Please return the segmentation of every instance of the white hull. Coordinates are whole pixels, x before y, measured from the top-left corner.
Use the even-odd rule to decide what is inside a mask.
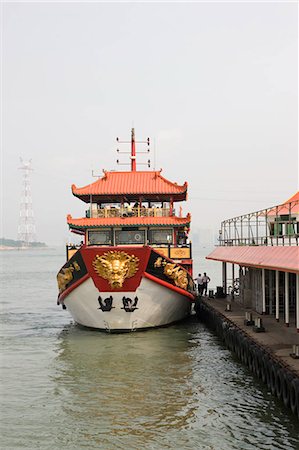
[[[179,321],[185,318],[190,314],[191,306],[191,301],[188,297],[148,279],[143,277],[139,286],[135,292],[108,292],[100,293],[94,284],[91,278],[89,278],[69,293],[64,299],[64,303],[76,323],[88,327],[109,331],[134,331],[140,329],[152,328],[167,325]],[[137,296],[138,298],[137,308],[132,312],[126,312],[124,308],[123,299],[124,296],[133,299]],[[109,311],[102,311],[97,298],[101,296],[103,300],[111,295],[113,298],[113,308]]]

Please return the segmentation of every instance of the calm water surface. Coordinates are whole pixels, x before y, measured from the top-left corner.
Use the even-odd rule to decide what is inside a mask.
[[[73,324],[68,312],[56,306],[56,272],[64,262],[64,250],[1,251],[1,413],[0,449],[49,449],[53,450],[96,449],[214,449],[219,450],[242,449],[299,449],[298,421],[242,366],[210,331],[192,317],[184,323],[164,329],[121,335],[109,335],[82,329]],[[217,271],[213,272],[212,266],[206,266],[212,278],[217,279]]]

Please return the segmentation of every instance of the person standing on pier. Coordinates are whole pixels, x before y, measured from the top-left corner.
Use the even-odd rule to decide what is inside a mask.
[[[208,283],[210,282],[210,278],[204,271],[204,274],[202,278],[203,282],[203,295],[207,296]]]
[[[204,284],[203,280],[203,276],[199,273],[197,278],[196,279],[198,290],[198,294],[200,297],[203,293]]]

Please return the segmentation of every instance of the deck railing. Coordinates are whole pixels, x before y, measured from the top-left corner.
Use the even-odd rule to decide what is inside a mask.
[[[91,218],[102,218],[125,217],[169,217],[171,212],[170,208],[159,208],[155,207],[151,208],[141,207],[137,207],[131,208],[123,207],[117,208],[112,207],[108,208],[100,208],[91,210]],[[90,210],[86,210],[86,217],[90,217]],[[174,215],[174,210],[172,210],[172,215]]]
[[[294,201],[262,210],[225,220],[221,224],[221,228],[219,231],[219,246],[225,246],[256,245],[285,246],[299,245],[299,201]]]

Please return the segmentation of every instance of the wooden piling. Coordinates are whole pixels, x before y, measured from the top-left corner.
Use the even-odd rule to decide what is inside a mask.
[[[231,300],[231,307],[228,312],[226,300],[218,299],[201,298],[196,300],[196,313],[199,319],[207,324],[224,342],[227,347],[236,354],[239,359],[271,390],[272,394],[282,401],[286,408],[290,409],[299,418],[299,359],[292,357],[292,350],[298,343],[298,335],[294,328],[286,328],[283,324],[278,322],[274,316],[261,315],[252,310],[245,309],[242,305]],[[259,319],[264,329],[262,333],[256,331],[254,326],[249,326],[244,318],[249,316],[245,312],[252,314],[253,318]],[[258,319],[255,323],[259,323]]]

